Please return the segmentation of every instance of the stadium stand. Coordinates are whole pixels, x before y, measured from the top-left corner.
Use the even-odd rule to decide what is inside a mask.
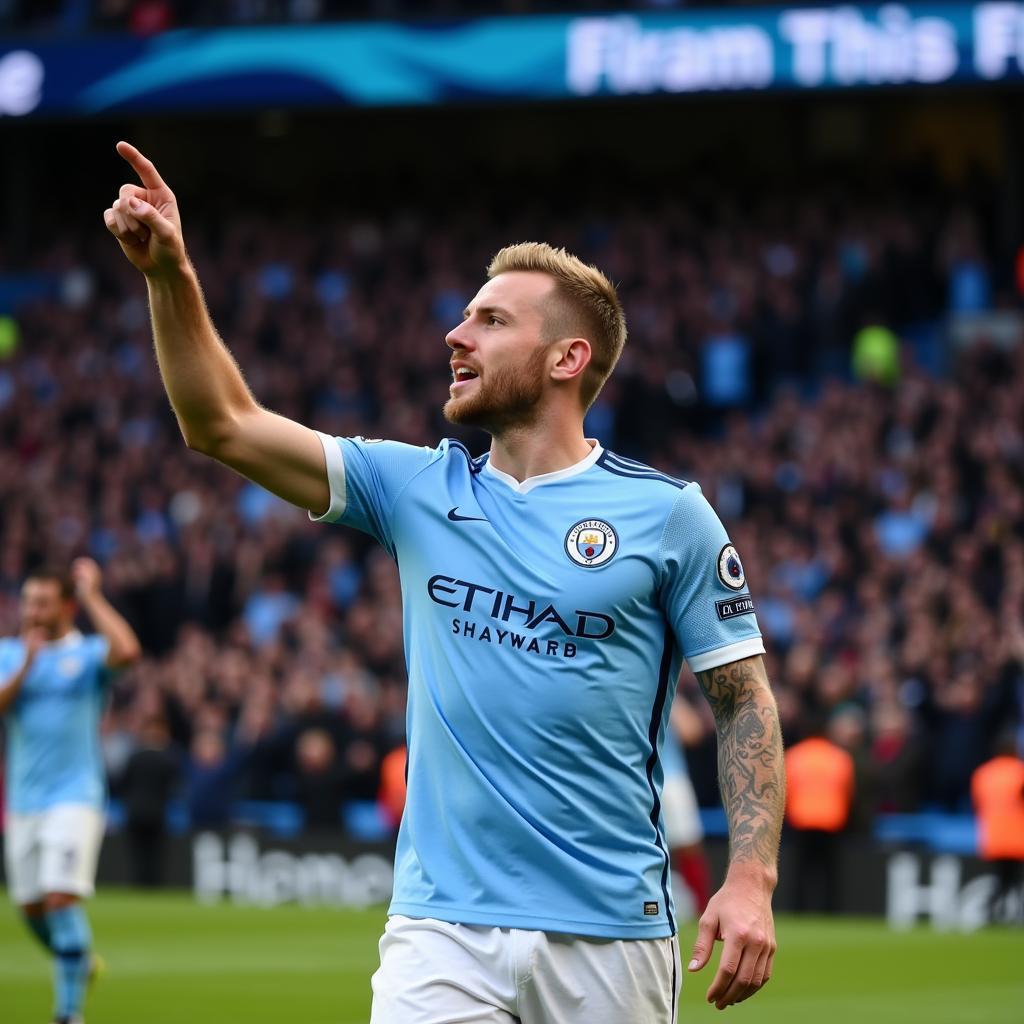
[[[702,484],[744,555],[789,744],[823,720],[859,708],[843,731],[855,760],[862,816],[921,809],[968,810],[971,772],[988,757],[997,726],[1020,724],[1024,692],[1024,351],[984,340],[958,349],[948,344],[949,325],[1020,305],[1009,267],[987,235],[984,181],[953,198],[931,181],[880,194],[836,184],[741,202],[727,188],[707,185],[649,195],[643,206],[612,197],[479,215],[488,192],[461,198],[461,206],[349,219],[231,213],[194,218],[187,234],[216,321],[263,403],[322,430],[432,444],[454,430],[439,418],[448,374],[442,339],[474,292],[489,256],[514,235],[552,238],[606,269],[620,284],[632,332],[619,371],[588,419],[590,431],[616,450]],[[224,821],[244,798],[244,821],[268,815],[265,801],[291,801],[313,821],[330,824],[324,804],[374,801],[382,758],[404,742],[404,672],[398,580],[390,559],[355,535],[320,525],[185,448],[167,406],[151,354],[144,296],[97,224],[77,224],[55,243],[37,242],[29,264],[0,261],[7,287],[0,385],[0,633],[15,630],[17,589],[28,566],[88,552],[104,563],[108,590],[136,627],[149,657],[118,680],[104,728],[114,794],[131,790],[125,771],[144,731],[164,721],[179,759],[182,804],[196,822]],[[713,740],[690,758],[702,803],[714,804]]]
[[[0,29],[58,32],[76,34],[86,30],[127,31],[144,36],[179,27],[202,27],[214,25],[303,24],[340,20],[445,18],[499,14],[588,13],[611,9],[664,10],[689,6],[684,0],[633,0],[632,4],[605,0],[489,0],[483,3],[470,3],[465,0],[220,0],[200,3],[196,0],[98,0],[89,3],[78,0],[49,0],[21,3],[17,0],[7,0],[0,4]],[[736,6],[740,0],[719,0],[702,6]],[[743,6],[754,6],[747,0]]]

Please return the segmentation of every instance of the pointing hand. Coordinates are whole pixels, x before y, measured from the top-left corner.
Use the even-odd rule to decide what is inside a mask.
[[[104,213],[104,223],[118,241],[130,262],[148,278],[177,272],[187,264],[187,260],[176,199],[157,171],[153,163],[131,144],[123,141],[117,144],[117,151],[134,169],[142,184],[129,183],[122,185],[118,197]]]

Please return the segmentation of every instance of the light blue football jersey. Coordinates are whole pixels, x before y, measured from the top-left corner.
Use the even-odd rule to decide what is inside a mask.
[[[331,486],[331,506],[322,517],[372,534],[396,559],[401,579],[408,678],[408,799],[398,836],[392,914],[612,938],[662,938],[675,932],[659,793],[664,778],[659,756],[681,660],[699,671],[764,651],[739,558],[700,489],[600,449],[575,466],[519,483],[449,439],[435,449],[322,435]]]
[[[689,775],[688,765],[683,745],[670,724],[666,731],[661,753],[661,761],[665,778]]]
[[[40,649],[16,699],[6,716],[6,804],[14,813],[35,813],[66,802],[101,807],[106,793],[99,729],[106,688],[111,673],[104,667],[109,648],[107,640],[99,635],[85,636],[76,630]],[[0,684],[12,676],[24,662],[24,646],[21,638],[0,639]]]

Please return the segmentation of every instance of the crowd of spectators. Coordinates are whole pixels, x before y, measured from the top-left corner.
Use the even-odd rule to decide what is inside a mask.
[[[943,341],[948,324],[1016,307],[1011,273],[1002,273],[981,206],[924,189],[878,197],[831,187],[747,203],[711,186],[594,206],[534,203],[503,213],[463,195],[452,208],[312,219],[237,214],[190,217],[186,234],[215,320],[261,402],[320,430],[430,444],[456,432],[439,416],[449,378],[443,339],[480,283],[489,256],[509,240],[535,236],[565,244],[619,281],[631,332],[620,366],[588,418],[589,432],[617,451],[703,485],[745,559],[788,742],[831,720],[857,760],[863,812],[967,807],[970,772],[987,754],[998,727],[1021,725],[1024,673],[1024,344],[1003,348],[980,340],[950,355]],[[338,827],[341,804],[376,799],[382,758],[404,742],[405,677],[398,572],[387,555],[359,534],[319,524],[184,446],[165,398],[151,351],[144,287],[101,228],[89,225],[40,248],[30,268],[61,280],[60,300],[23,305],[7,323],[0,374],[0,634],[16,631],[18,587],[30,566],[89,553],[104,565],[106,590],[138,630],[147,657],[116,680],[103,732],[110,774],[145,840],[151,794],[180,795],[194,824],[224,823],[238,798],[294,801],[312,826]],[[715,802],[712,735],[690,758],[701,799]],[[864,331],[891,340],[890,359],[853,363]],[[455,433],[480,451],[485,437]]]
[[[605,10],[667,10],[690,7],[751,5],[769,0],[717,0],[713,3],[690,4],[685,0],[488,0],[484,3],[465,0],[201,0],[30,0],[0,0],[0,28],[72,33],[87,31],[127,31],[144,36],[172,29],[231,25],[300,24],[356,19],[417,19],[558,13],[581,14]]]

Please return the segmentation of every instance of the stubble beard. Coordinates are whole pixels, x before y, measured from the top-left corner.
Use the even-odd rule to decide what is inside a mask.
[[[543,375],[546,347],[541,343],[522,365],[504,367],[490,372],[487,379],[479,378],[480,384],[472,396],[449,398],[443,408],[445,419],[454,424],[481,428],[493,435],[532,424],[536,419],[544,389]]]
[[[41,632],[45,635],[47,642],[52,642],[57,638],[60,633],[62,623],[60,619],[53,619],[31,622],[23,622],[21,633],[26,633],[37,630]]]

